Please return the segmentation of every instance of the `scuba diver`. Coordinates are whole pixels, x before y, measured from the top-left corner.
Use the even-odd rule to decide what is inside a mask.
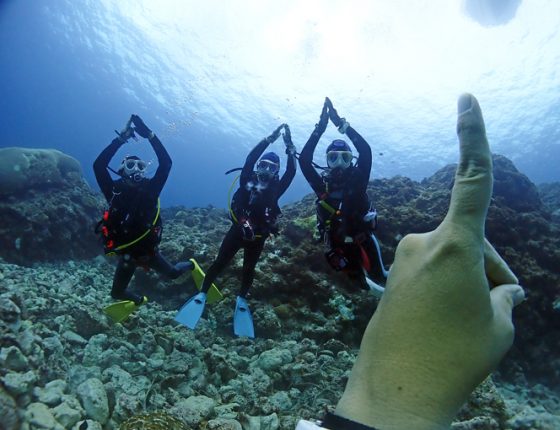
[[[254,338],[254,328],[251,314],[247,301],[247,294],[254,280],[255,267],[262,252],[265,242],[269,235],[278,233],[277,218],[282,213],[277,202],[290,185],[296,173],[296,149],[292,142],[290,130],[287,124],[282,124],[268,137],[259,142],[251,151],[247,157],[239,178],[239,188],[233,196],[230,207],[230,217],[232,225],[223,240],[217,258],[208,270],[199,293],[189,299],[181,309],[175,319],[191,329],[195,328],[204,310],[209,289],[213,287],[213,281],[230,262],[240,249],[244,248],[244,255],[241,288],[237,297],[233,323],[234,335]],[[283,175],[279,179],[280,159],[275,152],[262,153],[279,137],[282,127],[284,130],[283,139],[286,146],[287,166]]]
[[[94,173],[99,186],[109,205],[96,229],[96,233],[101,234],[106,255],[118,255],[119,259],[113,281],[111,296],[120,301],[105,308],[105,312],[116,322],[120,322],[148,300],[146,296],[142,296],[126,291],[128,285],[137,267],[141,266],[147,270],[151,268],[171,279],[177,278],[186,271],[193,269],[194,265],[191,261],[171,265],[160,253],[158,249],[162,234],[162,225],[159,196],[168,177],[172,163],[170,156],[157,136],[147,127],[139,116],[132,115],[125,127],[112,142],[102,151],[93,164]],[[149,141],[158,159],[158,169],[152,178],[146,178],[148,163],[133,155],[127,155],[122,161],[117,171],[110,168],[109,163],[120,147],[126,143],[130,137],[136,139],[135,133]],[[113,180],[108,170],[118,175],[119,179]]]
[[[383,265],[379,243],[373,233],[377,226],[377,214],[370,202],[366,191],[369,180],[372,161],[371,147],[350,125],[344,118],[340,118],[328,96],[324,104],[319,121],[300,154],[299,161],[301,171],[318,197],[316,203],[318,228],[321,239],[327,248],[325,256],[330,266],[337,271],[344,271],[351,278],[359,278],[362,288],[371,290],[378,298],[382,295],[388,272]],[[358,161],[353,165],[354,156],[351,148],[346,141],[339,139],[333,140],[326,150],[327,168],[322,168],[313,162],[313,155],[316,147],[327,126],[329,117],[341,134],[346,134],[359,153]],[[324,170],[320,175],[316,168]]]

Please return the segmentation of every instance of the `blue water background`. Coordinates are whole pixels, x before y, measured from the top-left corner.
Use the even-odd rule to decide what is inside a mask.
[[[173,158],[174,165],[162,197],[164,205],[207,206],[225,207],[232,175],[225,177],[224,171],[242,165],[250,148],[282,122],[290,123],[295,145],[301,150],[319,116],[324,97],[329,95],[338,109],[372,146],[374,155],[372,179],[400,174],[419,180],[458,158],[458,148],[455,130],[457,96],[466,90],[476,95],[482,105],[492,150],[507,156],[536,183],[560,181],[560,2],[549,0],[523,1],[512,20],[503,25],[483,26],[469,18],[457,3],[441,0],[413,2],[309,1],[128,1],[4,0],[0,2],[0,146],[56,148],[77,158],[82,164],[87,181],[97,189],[91,166],[97,154],[115,137],[113,129],[121,129],[132,112],[139,114],[160,137]],[[113,163],[115,169],[123,155],[134,154],[156,161],[146,141],[126,144]],[[299,172],[283,203],[299,199],[310,190]],[[323,151],[331,139],[340,137],[331,124],[317,151],[316,162],[323,163]],[[271,149],[283,153],[281,138]]]

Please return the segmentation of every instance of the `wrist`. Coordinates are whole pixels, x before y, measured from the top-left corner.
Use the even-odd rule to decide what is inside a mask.
[[[453,384],[446,380],[440,385],[433,382],[441,378],[440,369],[428,363],[422,364],[416,361],[411,363],[404,360],[398,361],[393,357],[373,358],[370,349],[366,346],[364,351],[360,351],[342,397],[336,407],[335,413],[340,416],[382,430],[448,430],[458,410],[465,400],[462,396],[453,389]],[[364,349],[364,340],[361,347]]]
[[[338,130],[341,134],[345,134],[347,129],[350,125],[345,119],[346,118],[341,118],[340,121],[338,128]]]
[[[150,131],[147,138],[148,140],[152,140],[155,136],[155,133],[152,131]]]

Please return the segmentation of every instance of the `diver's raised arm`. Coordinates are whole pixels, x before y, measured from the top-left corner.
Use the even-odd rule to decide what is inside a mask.
[[[158,159],[158,167],[154,176],[151,180],[151,182],[156,189],[160,192],[165,184],[171,169],[172,163],[171,157],[155,133],[148,128],[139,116],[133,114],[131,118],[135,126],[134,130],[142,137],[147,139],[152,147]]]
[[[326,128],[328,121],[328,111],[327,102],[325,102],[323,106],[319,121],[315,126],[314,130],[301,151],[299,159],[300,168],[304,176],[316,194],[322,194],[323,190],[323,182],[321,177],[313,166],[313,155],[317,145]]]
[[[112,199],[113,181],[108,171],[108,167],[110,162],[118,150],[129,138],[133,136],[133,131],[131,127],[131,119],[129,119],[123,129],[118,135],[97,157],[93,164],[93,168],[96,180],[104,196],[108,200]]]
[[[372,153],[371,148],[367,141],[347,122],[345,118],[341,118],[336,110],[333,106],[331,101],[327,98],[326,102],[329,107],[329,115],[332,122],[342,134],[346,134],[356,149],[359,155],[357,166],[363,173],[369,182],[372,163]]]
[[[270,144],[277,140],[280,135],[280,130],[284,127],[284,123],[274,130],[274,132],[269,136],[261,140],[250,152],[247,157],[241,173],[240,180],[241,185],[244,185],[251,177],[256,163],[259,158]]]

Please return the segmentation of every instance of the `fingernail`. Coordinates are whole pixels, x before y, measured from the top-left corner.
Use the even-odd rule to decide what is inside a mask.
[[[526,298],[525,293],[522,287],[518,286],[515,290],[512,295],[513,303],[514,301],[514,306],[516,306],[523,302]]]
[[[465,112],[471,108],[472,106],[472,96],[469,94],[464,94],[459,98],[458,105],[458,113],[461,114]]]

